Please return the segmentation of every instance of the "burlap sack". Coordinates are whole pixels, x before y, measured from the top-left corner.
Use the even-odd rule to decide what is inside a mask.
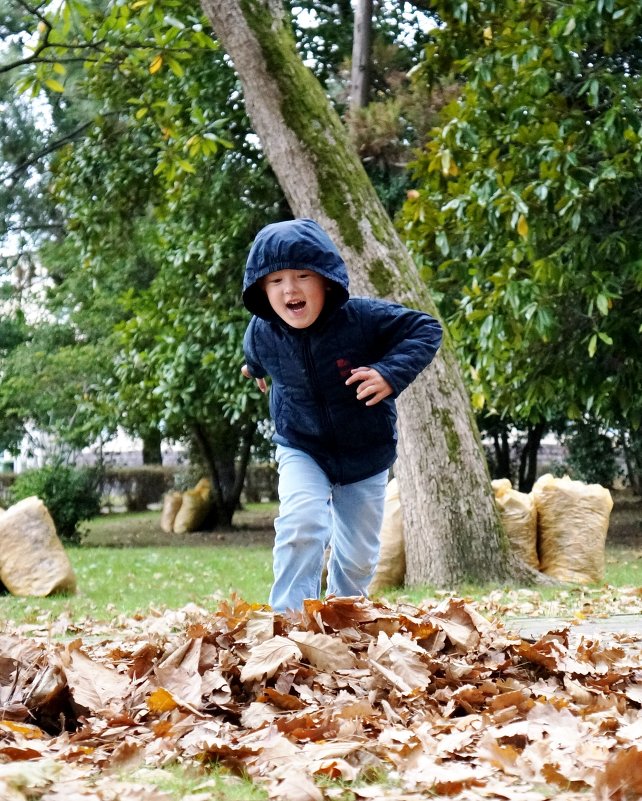
[[[492,482],[496,503],[512,549],[516,555],[532,568],[539,570],[539,561],[537,549],[537,512],[534,499],[531,493],[523,493],[513,489],[511,483],[508,479],[499,479]]]
[[[374,576],[368,588],[369,594],[377,593],[384,588],[402,585],[405,577],[405,550],[402,515],[398,483],[395,477],[388,484],[386,491],[379,560]]]
[[[182,502],[174,520],[173,529],[174,533],[181,534],[196,531],[206,518],[211,506],[211,493],[209,481],[202,478],[194,488],[183,493]]]
[[[172,491],[164,494],[160,522],[160,528],[166,533],[171,534],[174,528],[175,519],[183,501],[183,494],[178,491]]]
[[[538,525],[538,546],[541,571],[561,581],[583,584],[603,581],[605,558],[605,544],[613,501],[609,491],[601,485],[572,480],[567,476],[558,479],[547,473],[535,483],[532,491],[537,509]]]

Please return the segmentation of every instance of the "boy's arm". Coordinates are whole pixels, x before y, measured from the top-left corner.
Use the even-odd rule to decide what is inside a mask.
[[[371,323],[374,336],[379,342],[383,356],[369,366],[378,372],[392,388],[395,397],[399,395],[432,361],[442,341],[442,327],[438,320],[426,313],[404,307],[398,304],[373,300],[370,304]]]
[[[245,363],[242,368],[243,376],[250,378],[254,378],[262,381],[267,374],[260,361],[255,344],[255,331],[257,318],[253,316],[245,332],[243,343],[243,348],[245,359]]]

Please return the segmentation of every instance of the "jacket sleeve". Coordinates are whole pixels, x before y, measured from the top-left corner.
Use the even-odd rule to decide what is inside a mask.
[[[267,374],[260,361],[255,342],[257,323],[257,318],[253,316],[244,334],[243,346],[245,361],[250,373],[253,378],[264,378]]]
[[[370,323],[374,329],[374,335],[378,341],[381,357],[369,366],[377,370],[391,386],[396,397],[431,363],[441,343],[443,331],[440,322],[429,314],[384,301],[370,300]]]

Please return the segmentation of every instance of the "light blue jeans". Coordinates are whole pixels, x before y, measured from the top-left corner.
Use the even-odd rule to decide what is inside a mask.
[[[276,450],[279,478],[279,515],[275,521],[276,534],[273,555],[274,582],[270,596],[270,605],[276,611],[301,610],[305,598],[320,598],[325,549],[330,545],[331,551],[328,566],[327,594],[339,596],[365,596],[377,565],[388,471],[383,471],[367,479],[346,485],[333,484],[315,460],[303,451],[279,445]]]

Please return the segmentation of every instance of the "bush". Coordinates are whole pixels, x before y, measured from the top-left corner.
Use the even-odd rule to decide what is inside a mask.
[[[173,487],[175,470],[157,465],[148,465],[137,467],[111,467],[105,468],[102,479],[101,491],[109,506],[114,497],[121,496],[128,512],[136,512],[145,511],[150,504],[162,502],[163,494]]]
[[[19,474],[11,488],[11,497],[13,503],[31,496],[36,496],[42,500],[52,517],[59,537],[63,542],[78,544],[82,536],[77,524],[96,516],[100,513],[100,497],[98,476],[95,471],[74,468],[62,465],[51,465]]]
[[[619,472],[615,448],[612,439],[601,431],[595,423],[588,422],[575,424],[568,434],[563,439],[568,455],[566,462],[567,471],[572,478],[589,483],[596,483],[606,487],[612,487]]]
[[[12,472],[0,472],[0,507],[5,507],[10,504],[11,494],[11,487],[15,481],[16,477],[16,474]]]

